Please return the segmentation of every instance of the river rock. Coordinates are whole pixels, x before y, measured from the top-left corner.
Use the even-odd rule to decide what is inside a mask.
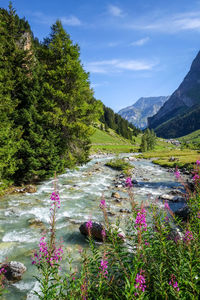
[[[40,228],[41,230],[45,230],[46,228],[43,222],[40,220],[36,218],[32,218],[28,220],[28,223],[30,227],[36,228]]]
[[[123,208],[119,210],[119,212],[124,213],[129,213],[127,214],[131,213],[131,210],[124,208]]]
[[[117,215],[113,212],[108,211],[107,214],[108,216],[112,216],[110,217]]]
[[[129,161],[137,161],[137,158],[133,157],[129,157]]]
[[[26,267],[20,262],[15,261],[11,261],[11,262],[1,264],[1,269],[2,267],[6,270],[5,275],[6,279],[10,281],[17,281],[21,280],[23,274],[26,270]]]
[[[159,195],[159,199],[164,200],[166,200],[174,202],[181,202],[185,201],[185,198],[182,197],[177,195],[178,196],[174,196],[173,194],[164,194],[160,196]]]
[[[115,198],[120,199],[120,197],[119,193],[115,192],[113,192],[111,196],[111,197]]]
[[[98,241],[103,241],[102,232],[102,231],[104,228],[104,226],[100,223],[92,222],[91,235],[92,238]],[[87,222],[84,222],[79,228],[79,229],[81,233],[82,234],[86,236],[90,235],[89,234],[89,232],[87,226],[86,227]]]
[[[139,184],[138,183],[138,181],[134,179],[133,178],[132,183],[135,185]]]
[[[175,216],[179,217],[180,218],[184,221],[187,221],[189,219],[190,211],[190,210],[187,204],[186,203],[183,207],[174,212]]]
[[[24,191],[28,193],[35,193],[37,191],[36,186],[32,185],[28,185],[26,186]]]

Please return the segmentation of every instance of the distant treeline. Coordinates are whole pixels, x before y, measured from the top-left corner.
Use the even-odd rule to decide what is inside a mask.
[[[125,138],[132,140],[133,140],[133,137],[139,135],[137,134],[141,133],[141,130],[137,128],[119,115],[120,114],[114,113],[114,111],[110,108],[109,108],[104,105],[103,104],[103,109],[104,113],[103,114],[100,118],[100,120],[104,125],[105,123],[105,130],[107,130],[107,128],[110,128],[116,131],[117,133]]]
[[[10,182],[19,183],[30,182],[50,176],[55,172],[62,172],[65,168],[86,162],[88,160],[90,145],[90,138],[93,131],[92,125],[96,123],[103,114],[103,102],[95,100],[93,91],[90,87],[89,74],[84,70],[80,60],[80,50],[78,45],[73,43],[69,36],[63,28],[61,22],[57,21],[51,28],[51,33],[43,42],[39,42],[34,36],[27,21],[19,18],[11,4],[8,10],[0,8],[0,189]],[[137,133],[134,128],[111,110],[104,108],[104,115],[102,119],[108,127],[112,128],[125,137],[131,138],[132,133]],[[133,128],[132,132],[127,127]]]

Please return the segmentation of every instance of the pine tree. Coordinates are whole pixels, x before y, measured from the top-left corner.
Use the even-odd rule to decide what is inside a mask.
[[[92,132],[90,125],[99,118],[101,110],[101,106],[100,102],[96,101],[93,96],[93,92],[90,88],[88,76],[81,65],[78,45],[73,45],[68,34],[64,30],[60,21],[57,21],[52,27],[50,37],[46,39],[41,50],[39,52],[39,57],[44,69],[44,108],[46,120],[51,130],[54,141],[57,145],[60,166],[67,167],[71,166],[78,162],[81,163],[86,161],[89,153],[90,141],[90,136]]]
[[[15,126],[14,121],[14,115],[15,109],[18,103],[18,99],[16,98],[13,99],[13,92],[15,88],[16,84],[15,73],[15,69],[14,65],[16,56],[15,56],[17,49],[15,41],[15,37],[17,36],[17,32],[15,26],[15,12],[10,3],[9,11],[2,9],[0,11],[0,180],[10,180],[11,176],[14,174],[18,167],[18,162],[16,156],[16,154],[20,146],[20,141],[21,132],[20,127]]]

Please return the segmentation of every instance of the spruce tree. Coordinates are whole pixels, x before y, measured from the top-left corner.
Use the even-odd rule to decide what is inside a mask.
[[[15,126],[14,121],[14,113],[18,103],[18,99],[13,97],[14,90],[16,85],[15,70],[15,56],[17,49],[15,39],[17,35],[17,31],[15,25],[15,12],[11,4],[9,10],[0,9],[0,181],[9,181],[17,169],[18,165],[16,154],[20,146],[21,129],[19,126]]]
[[[88,157],[90,144],[90,136],[92,132],[90,125],[99,118],[101,110],[101,106],[100,102],[96,101],[93,96],[93,92],[90,87],[88,75],[84,70],[81,64],[80,59],[79,46],[73,44],[69,36],[64,30],[60,21],[57,21],[52,27],[50,37],[45,40],[42,48],[39,52],[39,57],[44,69],[44,101],[43,108],[45,112],[45,117],[52,134],[53,141],[56,142],[58,154],[60,158],[58,162],[61,168],[65,167],[69,167],[77,163],[81,163],[86,161]]]

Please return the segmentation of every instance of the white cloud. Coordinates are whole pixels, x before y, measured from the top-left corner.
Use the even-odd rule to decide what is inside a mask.
[[[148,37],[141,39],[131,43],[132,46],[142,46],[147,43],[150,39],[151,38]]]
[[[90,62],[86,64],[85,65],[86,70],[92,73],[103,73],[101,74],[121,72],[126,70],[133,71],[141,71],[150,70],[158,63],[154,62],[149,62],[141,60],[127,60],[114,59],[110,60],[106,60]]]
[[[61,20],[61,21],[63,25],[74,26],[79,26],[81,25],[81,21],[75,16],[71,15],[73,16],[65,17],[60,17],[48,16],[41,12],[36,12],[32,13],[32,15],[34,17],[34,21],[37,23],[49,25],[52,25],[56,20],[57,19]]]
[[[122,10],[117,6],[111,5],[110,6],[109,4],[108,11],[112,16],[119,17],[123,16]]]
[[[192,11],[190,12],[177,14],[165,16],[160,16],[156,18],[152,19],[150,17],[145,20],[143,18],[143,21],[138,20],[126,24],[125,27],[134,29],[139,30],[160,31],[160,32],[169,33],[175,33],[183,31],[190,30],[200,31],[200,11]]]
[[[81,22],[77,17],[73,16],[69,16],[71,17],[66,18],[68,17],[62,17],[60,18],[62,23],[64,24],[62,25],[77,26],[81,25]]]

